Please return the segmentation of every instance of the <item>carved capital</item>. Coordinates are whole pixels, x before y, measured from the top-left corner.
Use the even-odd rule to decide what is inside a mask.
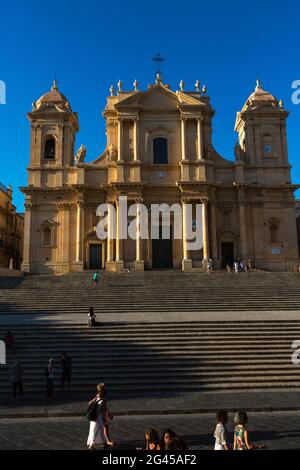
[[[107,120],[106,126],[107,128],[111,127],[115,127],[117,125],[117,121],[115,121],[109,120],[108,122]]]
[[[62,210],[67,211],[65,210],[70,210],[70,209],[74,203],[68,202],[59,202],[58,204],[57,202],[57,208],[60,210]]]
[[[77,205],[79,208],[83,208],[84,206],[84,200],[77,200]]]
[[[200,199],[201,203],[205,205],[207,205],[209,201],[209,200],[208,196],[201,196]]]
[[[142,197],[138,197],[136,198],[135,199],[135,204],[142,204],[143,202],[143,198]]]
[[[32,202],[28,201],[24,203],[25,210],[29,212],[30,211],[32,210],[34,206]]]

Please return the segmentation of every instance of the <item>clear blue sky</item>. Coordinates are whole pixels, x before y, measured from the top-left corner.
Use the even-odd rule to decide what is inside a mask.
[[[300,165],[298,153],[300,107],[291,103],[291,83],[300,78],[299,41],[300,21],[300,1],[284,0],[221,1],[173,0],[132,1],[117,0],[113,2],[65,0],[45,2],[29,0],[11,0],[1,4],[0,55],[0,80],[5,80],[7,87],[7,105],[0,105],[1,163],[0,181],[7,185],[12,183],[14,191],[14,201],[19,210],[23,212],[23,197],[17,188],[27,182],[26,167],[29,160],[29,124],[26,117],[32,102],[49,89],[56,73],[60,90],[67,96],[74,111],[79,111],[80,132],[77,136],[77,149],[82,142],[88,149],[87,161],[94,159],[103,149],[105,144],[104,121],[101,115],[110,84],[122,80],[125,88],[131,88],[135,77],[143,90],[154,80],[154,67],[151,59],[159,51],[166,59],[163,68],[164,80],[177,90],[180,79],[184,80],[187,88],[193,89],[196,78],[206,84],[215,110],[213,141],[216,149],[227,158],[232,159],[234,143],[236,138],[233,128],[236,114],[254,88],[256,77],[260,76],[263,86],[284,102],[291,113],[288,122],[289,157],[293,168],[293,182],[300,182]]]

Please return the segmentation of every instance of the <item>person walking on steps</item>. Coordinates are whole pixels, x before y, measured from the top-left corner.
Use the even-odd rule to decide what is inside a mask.
[[[108,410],[106,398],[106,385],[102,383],[97,385],[97,393],[95,397],[89,402],[89,408],[88,412],[90,423],[89,433],[87,441],[87,445],[90,450],[95,450],[97,445],[103,447],[105,444],[111,446],[115,444],[110,440],[108,435],[107,420],[107,415],[110,414]]]
[[[93,282],[94,286],[96,286],[98,282],[98,277],[99,273],[100,272],[96,271],[93,276]]]
[[[89,308],[88,317],[88,327],[91,327],[96,326],[96,316],[94,312],[94,308],[92,307]]]

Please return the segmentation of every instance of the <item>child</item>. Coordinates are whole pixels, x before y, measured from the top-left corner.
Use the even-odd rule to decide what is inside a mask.
[[[158,434],[156,430],[151,428],[145,432],[146,446],[146,450],[160,450],[159,439],[159,438]]]
[[[88,327],[92,327],[96,325],[96,316],[94,312],[94,308],[92,307],[89,308],[88,319]]]
[[[248,438],[248,432],[245,427],[248,421],[248,417],[246,412],[240,411],[238,412],[237,412],[234,418],[234,421],[236,425],[234,432],[234,450],[250,450],[251,448]]]
[[[227,434],[228,434],[227,430],[226,425],[228,422],[228,413],[223,410],[219,410],[216,415],[217,423],[216,428],[214,434],[215,439],[215,443],[214,450],[229,450],[228,444],[227,441]]]

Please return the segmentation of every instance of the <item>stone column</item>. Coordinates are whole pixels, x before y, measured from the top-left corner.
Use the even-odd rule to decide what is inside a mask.
[[[121,225],[121,221],[120,206],[119,201],[116,201],[116,253],[115,268],[116,272],[124,269],[124,262],[122,258],[122,240],[120,239]]]
[[[45,146],[42,141],[42,126],[39,124],[37,124],[36,127],[36,155],[35,164],[40,165],[42,160],[44,157]]]
[[[218,257],[217,234],[216,217],[216,208],[215,199],[213,198],[214,199],[210,199],[210,216],[211,214],[210,220],[211,224],[210,225],[211,238],[212,244],[212,257],[214,261],[218,263],[219,260]]]
[[[288,149],[286,135],[286,129],[284,125],[281,125],[280,127],[281,133],[282,151],[282,159],[284,163],[287,163],[288,161]]]
[[[186,119],[183,117],[181,117],[181,146],[182,160],[186,160]]]
[[[209,259],[209,247],[208,216],[208,200],[207,198],[203,198],[201,202],[202,202],[203,205],[202,210],[202,217],[203,237],[203,268],[206,268],[208,257]]]
[[[182,201],[182,233],[183,251],[182,270],[184,271],[188,271],[192,270],[192,261],[189,257],[188,246],[188,241],[187,237],[188,233],[187,226],[188,228],[188,215],[187,208],[188,200],[184,199]]]
[[[245,204],[245,195],[244,190],[238,190],[238,197],[239,213],[240,235],[240,255],[243,259],[247,257],[247,230],[246,225]]]
[[[61,224],[60,226],[59,249],[59,262],[60,266],[58,274],[66,273],[70,271],[69,260],[70,262],[70,242],[69,244],[70,237],[70,211],[71,205],[68,203],[61,203],[57,206],[60,208],[60,220]]]
[[[141,201],[139,200],[135,202],[137,206],[136,215],[136,252],[135,269],[139,271],[143,271],[144,269],[144,262],[142,258],[142,246],[141,231],[140,227],[141,221]]]
[[[203,160],[203,151],[202,126],[202,117],[198,117],[197,120],[197,159],[199,160]]]
[[[121,118],[119,118],[118,121],[118,161],[123,161],[123,122]]]
[[[137,161],[138,159],[138,118],[134,118],[133,121],[133,133],[134,155],[134,161]]]
[[[84,216],[83,205],[83,201],[77,201],[77,215],[76,246],[76,263],[83,263],[83,249],[84,229]]]
[[[114,209],[111,203],[108,203],[108,228],[107,247],[107,262],[113,262],[113,250],[114,246],[113,244],[114,240],[113,227],[113,217]]]
[[[40,164],[38,161],[37,163],[35,158],[36,154],[36,126],[32,123],[31,122],[30,129],[30,166],[33,166],[37,164],[39,165]]]
[[[64,128],[63,124],[57,124],[57,132],[56,153],[55,157],[59,166],[62,165],[63,165],[63,138]]]
[[[41,187],[42,174],[41,167],[44,156],[45,146],[45,142],[43,142],[42,135],[42,127],[39,123],[36,126],[36,135],[35,152],[35,156],[34,158],[35,162],[34,164],[40,167],[40,169],[29,173],[30,183],[34,185],[36,187]]]
[[[32,216],[33,206],[32,208],[32,203],[27,201],[25,204],[24,230],[24,238],[23,255],[23,259],[22,263],[21,270],[25,272],[32,272],[32,263],[31,254],[32,256],[31,247],[31,234]]]
[[[260,128],[259,126],[255,126],[254,129],[255,143],[256,159],[256,163],[260,164],[262,160],[262,152],[261,141],[262,143],[261,136]]]
[[[123,121],[119,116],[118,121],[118,146],[117,167],[117,181],[122,182],[124,182],[124,170],[123,149]]]

